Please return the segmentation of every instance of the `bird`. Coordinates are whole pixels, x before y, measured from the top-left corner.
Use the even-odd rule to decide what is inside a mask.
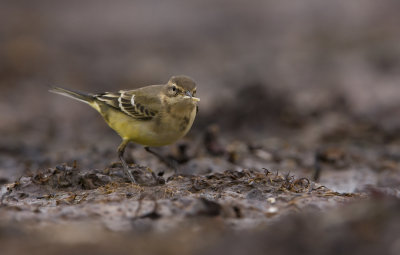
[[[117,92],[107,92],[95,94],[81,92],[73,90],[57,87],[53,87],[48,91],[58,94],[86,103],[99,112],[110,128],[117,132],[122,139],[122,141],[118,147],[117,152],[125,173],[132,183],[136,183],[135,179],[130,171],[128,166],[123,157],[126,146],[131,142],[145,146],[146,150],[152,152],[149,147],[157,147],[172,144],[187,134],[191,128],[197,114],[199,98],[195,97],[197,86],[195,81],[190,77],[183,75],[177,75],[171,77],[166,84],[156,85],[152,85],[130,90],[120,90]]]

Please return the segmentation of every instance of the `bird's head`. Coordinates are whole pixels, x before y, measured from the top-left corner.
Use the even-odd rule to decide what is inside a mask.
[[[183,75],[178,76],[172,76],[164,87],[164,94],[166,95],[167,99],[170,103],[184,103],[184,102],[193,104],[201,100],[195,96],[196,92],[196,83],[192,79],[188,77]]]

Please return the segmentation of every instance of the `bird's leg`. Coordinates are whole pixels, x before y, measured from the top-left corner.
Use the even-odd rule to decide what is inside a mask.
[[[149,147],[144,147],[146,151],[152,154],[162,161],[165,164],[169,167],[173,169],[175,173],[176,173],[178,169],[177,162],[174,160],[168,158],[162,155],[155,151],[154,151]]]
[[[128,176],[132,183],[136,184],[136,182],[132,174],[129,170],[129,168],[123,157],[124,153],[126,147],[129,142],[129,140],[125,140],[125,138],[119,146],[118,149],[118,156],[122,164],[125,174]]]

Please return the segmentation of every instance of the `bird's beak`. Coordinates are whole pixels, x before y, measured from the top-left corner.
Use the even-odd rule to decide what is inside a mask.
[[[185,95],[186,93],[186,97],[187,96],[191,98],[193,97],[191,92],[190,91],[186,91]]]
[[[200,102],[200,99],[196,97],[193,97],[192,93],[190,91],[186,91],[185,96],[185,98],[189,98],[193,100],[198,102],[199,100]]]

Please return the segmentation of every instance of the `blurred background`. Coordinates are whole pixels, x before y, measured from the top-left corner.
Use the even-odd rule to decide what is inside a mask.
[[[114,91],[165,82],[173,75],[186,73],[198,82],[198,94],[201,99],[200,112],[189,138],[212,124],[218,125],[221,134],[239,139],[255,141],[272,138],[284,139],[293,144],[297,141],[310,150],[318,149],[322,140],[328,137],[329,142],[340,142],[348,136],[384,144],[396,140],[400,124],[400,31],[399,1],[393,0],[376,1],[372,0],[322,2],[317,0],[289,1],[223,1],[122,1],[82,1],[3,1],[0,10],[0,133],[0,175],[7,179],[15,178],[26,170],[31,170],[63,161],[70,162],[89,147],[95,150],[104,150],[100,157],[79,161],[85,166],[102,167],[101,159],[111,160],[115,157],[113,148],[119,143],[119,137],[105,125],[99,115],[85,105],[48,93],[48,88],[53,85],[90,92]]]
[[[71,161],[71,147],[93,146],[97,148],[117,144],[120,140],[103,122],[96,112],[83,105],[46,92],[53,85],[90,92],[113,91],[166,82],[171,75],[187,74],[198,82],[198,94],[201,98],[200,113],[194,125],[192,133],[214,123],[219,125],[223,134],[260,139],[271,137],[292,137],[292,141],[301,138],[305,144],[314,146],[322,132],[342,126],[351,128],[353,122],[362,120],[393,135],[400,126],[400,31],[399,1],[393,0],[376,1],[372,0],[351,1],[345,0],[322,2],[317,0],[289,1],[213,1],[117,1],[3,1],[0,10],[0,133],[0,147],[5,151],[20,151],[28,157],[28,164],[45,165],[54,160],[44,153],[61,154],[56,160]],[[12,166],[16,177],[25,167],[18,158],[1,155],[1,169]],[[313,127],[302,133],[309,122]]]
[[[83,104],[48,92],[49,87],[58,86],[92,93],[137,88],[145,85],[166,83],[171,75],[186,74],[198,83],[198,95],[201,99],[199,114],[192,129],[183,141],[192,152],[200,142],[203,151],[181,165],[184,173],[197,174],[234,170],[267,168],[275,171],[290,172],[299,177],[313,178],[334,191],[343,192],[384,192],[400,197],[400,0],[342,0],[330,1],[310,0],[292,1],[246,0],[151,1],[105,0],[55,1],[1,0],[0,13],[0,185],[65,162],[71,165],[75,160],[81,169],[104,169],[117,159],[115,151],[121,139],[104,122],[96,111]],[[400,250],[399,242],[389,246],[398,233],[399,217],[391,213],[399,207],[397,203],[375,204],[347,209],[340,212],[345,222],[337,227],[329,214],[320,217],[321,224],[314,224],[307,215],[289,219],[285,228],[281,228],[283,221],[275,225],[285,237],[274,243],[274,232],[266,232],[249,243],[233,245],[240,235],[222,239],[208,254],[218,254],[230,244],[232,252],[239,252],[238,247],[265,247],[264,251],[275,245],[291,248],[285,243],[298,240],[298,247],[306,247],[333,229],[347,232],[339,242],[336,236],[327,236],[324,245],[342,248],[360,244],[359,254],[376,254],[380,249],[365,249],[378,234],[395,255]],[[136,146],[131,146],[126,158],[132,157],[141,164],[158,170],[166,167]],[[77,226],[79,230],[62,228],[49,233],[63,233],[60,238],[69,246],[69,239],[63,239],[66,232],[71,237],[86,227]],[[309,231],[304,240],[297,239],[302,233],[289,232],[300,226]],[[0,233],[16,233],[21,230],[0,227]],[[163,153],[175,153],[178,145],[173,145]],[[185,231],[174,236],[183,241],[187,235]],[[212,232],[194,232],[197,239]],[[356,226],[355,236],[349,230],[348,226]],[[166,236],[163,244],[171,248]],[[353,217],[354,210],[361,214]],[[197,242],[191,239],[186,245]],[[308,207],[320,208],[319,204]]]

